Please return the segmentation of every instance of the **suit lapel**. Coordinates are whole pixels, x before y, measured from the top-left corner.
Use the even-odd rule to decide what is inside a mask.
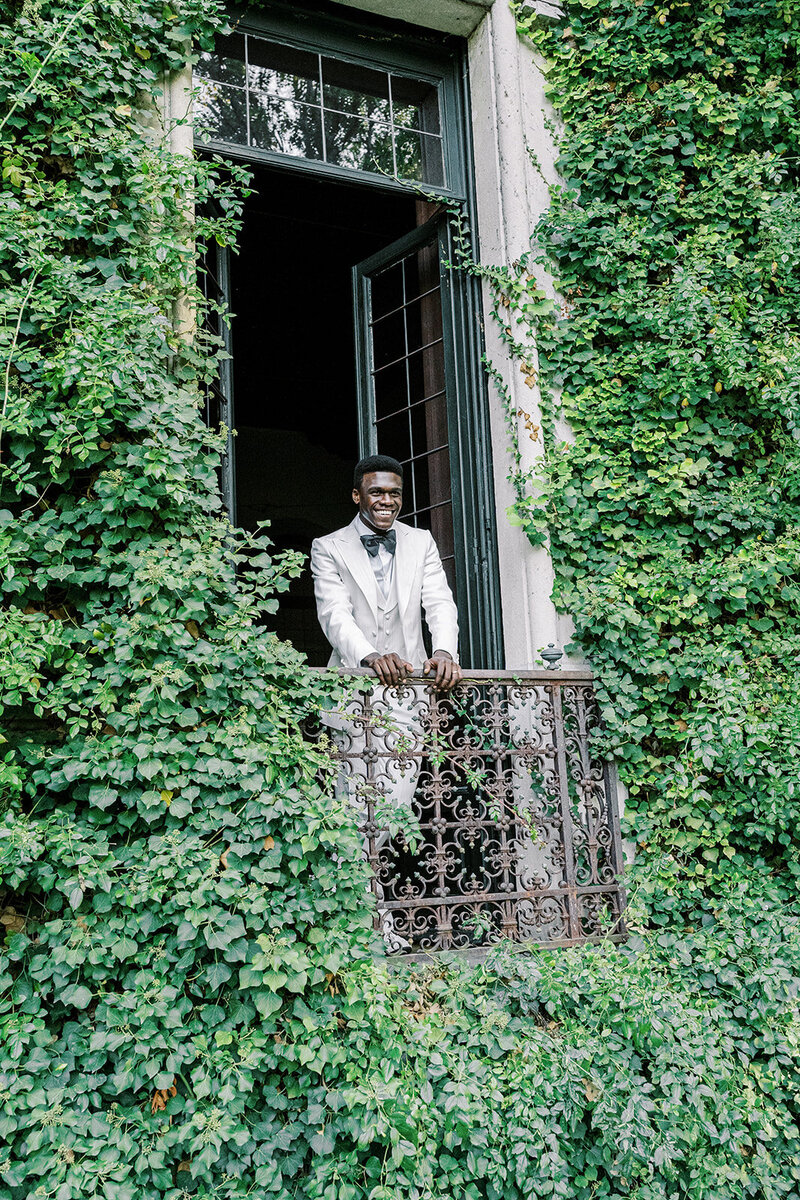
[[[345,528],[337,538],[337,543],[347,566],[371,607],[377,618],[378,603],[377,586],[374,573],[370,564],[369,558],[361,542],[355,525],[351,524]]]
[[[397,523],[394,525],[397,535],[394,572],[400,613],[403,614],[408,605],[415,573],[413,539],[409,537],[408,527]]]

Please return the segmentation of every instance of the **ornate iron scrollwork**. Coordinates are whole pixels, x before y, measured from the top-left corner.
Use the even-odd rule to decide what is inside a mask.
[[[334,735],[341,776],[358,810],[377,899],[376,928],[383,931],[389,952],[407,953],[480,948],[502,939],[566,945],[597,938],[624,938],[621,841],[612,772],[593,751],[592,733],[600,723],[590,674],[548,671],[527,673],[471,672],[451,694],[438,694],[420,678],[393,689],[377,686],[350,701]]]

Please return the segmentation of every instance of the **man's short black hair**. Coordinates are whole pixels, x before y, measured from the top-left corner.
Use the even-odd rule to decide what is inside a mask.
[[[399,461],[392,457],[384,455],[373,455],[362,458],[355,467],[353,485],[355,490],[360,490],[361,485],[364,475],[379,472],[391,472],[403,479],[403,466]]]

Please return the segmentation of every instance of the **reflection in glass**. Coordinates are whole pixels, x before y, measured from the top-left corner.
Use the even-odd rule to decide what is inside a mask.
[[[427,82],[396,75],[391,75],[391,83],[393,114],[393,123],[397,126],[416,129],[433,134],[441,134],[438,92],[436,86]]]
[[[252,146],[293,156],[319,160],[323,158],[322,117],[320,108],[284,100],[259,93],[251,93],[250,122],[250,138]]]
[[[304,103],[319,104],[320,96],[319,71],[319,56],[315,53],[297,50],[291,47],[249,36],[247,49],[248,59],[247,72],[249,87],[288,100],[297,100]]]
[[[389,120],[390,114],[389,91],[389,78],[387,73],[346,62],[322,58],[322,72],[325,108],[359,116],[364,118]]]
[[[209,81],[201,80],[194,102],[194,120],[201,140],[221,141],[239,144],[247,144],[247,96],[244,89]]]
[[[214,52],[202,52],[194,69],[196,75],[204,79],[244,86],[245,82],[245,41],[242,35],[235,34],[225,37],[217,37]]]
[[[411,130],[396,129],[395,136],[397,174],[402,178],[422,181],[433,184],[444,185],[441,138]]]
[[[379,173],[441,186],[445,183],[438,89],[434,84],[276,43],[257,36],[236,34],[218,38],[213,53],[201,53],[196,69],[200,90],[197,108],[201,139],[232,142],[366,172]]]
[[[389,126],[382,123],[346,116],[333,112],[325,111],[326,158],[328,162],[355,169],[374,172],[381,171],[394,175],[391,129]]]

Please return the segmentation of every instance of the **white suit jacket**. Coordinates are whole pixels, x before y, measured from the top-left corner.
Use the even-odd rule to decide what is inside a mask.
[[[364,657],[377,651],[378,627],[378,589],[368,553],[362,543],[355,522],[312,542],[311,563],[319,622],[333,650],[329,666],[358,667]],[[397,537],[394,570],[405,649],[414,668],[421,668],[427,656],[424,647],[422,625],[423,610],[432,640],[432,648],[448,651],[456,659],[458,634],[457,611],[433,537],[429,532],[396,522],[394,527]]]

